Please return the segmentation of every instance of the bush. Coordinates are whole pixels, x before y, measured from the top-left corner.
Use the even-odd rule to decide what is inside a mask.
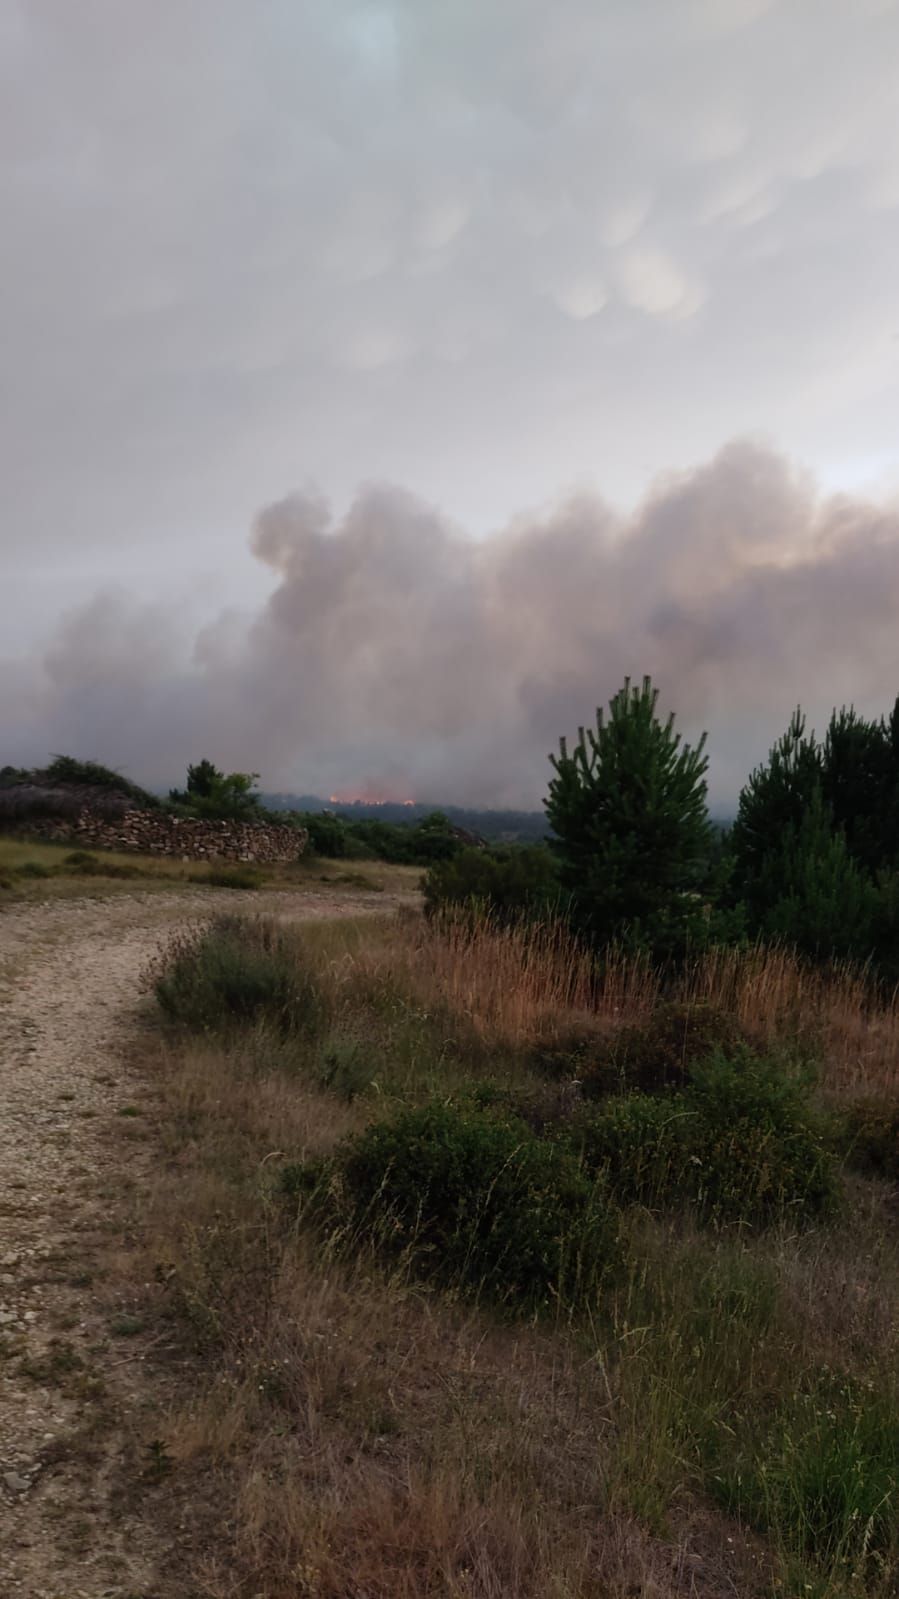
[[[854,1585],[875,1574],[886,1581],[876,1591],[895,1592],[890,1579],[899,1576],[899,1422],[896,1406],[864,1385],[826,1373],[813,1386],[782,1404],[772,1421],[744,1446],[744,1457],[713,1473],[713,1485],[728,1510],[773,1535],[786,1555],[806,1560],[824,1573],[842,1579],[839,1593],[861,1591]]]
[[[210,886],[238,890],[256,890],[262,886],[264,879],[259,871],[247,866],[211,868],[206,875],[205,880]]]
[[[407,1258],[415,1271],[442,1284],[485,1295],[517,1310],[528,1311],[554,1304],[569,1307],[591,1300],[618,1257],[617,1227],[602,1195],[562,1148],[538,1141],[523,1124],[470,1108],[433,1104],[374,1126],[344,1146],[335,1163],[332,1193],[351,1237],[368,1236],[384,1254]]]
[[[854,1103],[840,1118],[836,1125],[834,1142],[838,1152],[850,1168],[864,1175],[899,1181],[899,1102],[868,1099]]]
[[[449,909],[468,908],[480,913],[489,913],[494,920],[504,923],[523,918],[549,917],[559,908],[560,886],[556,860],[545,847],[534,846],[497,851],[464,847],[455,857],[433,865],[424,880],[425,913],[431,915]]]
[[[29,774],[34,779],[44,778],[54,784],[108,789],[113,793],[126,796],[143,809],[159,807],[159,798],[124,777],[119,773],[97,762],[80,760],[67,755],[55,755],[45,772]]]
[[[133,863],[114,862],[83,850],[76,850],[65,856],[62,863],[62,869],[75,875],[84,876],[95,876],[117,879],[136,879],[146,874],[139,864]]]
[[[16,875],[22,878],[31,879],[48,879],[54,875],[54,869],[39,861],[27,860],[15,868]]]
[[[746,1045],[746,1036],[732,1016],[708,1004],[669,1003],[659,1007],[645,1024],[622,1028],[609,1040],[605,1057],[600,1051],[584,1064],[583,1087],[586,1097],[597,1097],[611,1087],[649,1093],[685,1087],[692,1081],[696,1066],[716,1053],[729,1054]]]
[[[192,1031],[211,1031],[263,1020],[284,1034],[316,1035],[325,1021],[325,1003],[314,978],[278,928],[265,922],[247,922],[235,917],[219,917],[206,930],[174,938],[155,981],[156,998],[164,1014],[172,1021]]]
[[[700,1217],[713,1222],[765,1226],[787,1216],[806,1219],[828,1212],[836,1198],[835,1166],[820,1130],[814,1126],[804,1104],[800,1085],[775,1061],[756,1058],[745,1049],[730,1058],[718,1054],[694,1068],[692,1085],[684,1092],[661,1097],[638,1094],[610,1102],[602,1111],[583,1114],[567,1133],[589,1171],[601,1177],[618,1201],[658,1207],[690,1205]]]

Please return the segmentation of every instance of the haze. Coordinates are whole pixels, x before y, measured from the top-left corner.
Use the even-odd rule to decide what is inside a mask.
[[[885,710],[899,692],[899,132],[899,6],[886,0],[484,0],[304,3],[300,0],[0,0],[0,481],[4,487],[0,762],[28,763],[62,749],[167,785],[197,756],[261,772],[265,787],[510,804],[540,803],[549,749],[613,693],[624,673],[652,672],[688,735],[709,727],[714,799],[727,803],[801,698],[819,724],[835,703]]]

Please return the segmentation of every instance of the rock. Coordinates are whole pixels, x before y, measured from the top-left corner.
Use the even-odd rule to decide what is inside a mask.
[[[31,1486],[30,1479],[24,1477],[13,1471],[8,1471],[3,1474],[3,1480],[4,1484],[8,1490],[14,1493],[23,1493]]]

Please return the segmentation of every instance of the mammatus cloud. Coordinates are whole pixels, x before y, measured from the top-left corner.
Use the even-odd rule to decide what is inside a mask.
[[[205,754],[224,765],[259,770],[267,786],[504,804],[538,804],[545,790],[548,752],[614,692],[625,674],[651,673],[686,734],[710,730],[713,799],[732,799],[749,764],[762,755],[798,700],[821,722],[835,703],[886,709],[899,689],[899,505],[819,495],[812,480],[781,456],[753,443],[734,442],[699,469],[662,480],[639,508],[624,517],[596,498],[579,498],[540,515],[523,515],[489,538],[474,540],[418,499],[393,486],[364,487],[341,519],[315,494],[292,495],[262,510],[252,532],[252,549],[275,576],[272,594],[256,615],[224,614],[186,641],[163,608],[147,608],[125,593],[104,593],[62,621],[45,654],[8,672],[3,758],[23,762],[61,749],[104,760],[146,781],[173,782],[188,761]]]

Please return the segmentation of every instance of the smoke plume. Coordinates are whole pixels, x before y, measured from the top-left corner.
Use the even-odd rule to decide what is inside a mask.
[[[820,496],[813,481],[774,451],[737,441],[700,469],[662,479],[635,512],[625,517],[597,498],[578,497],[542,515],[524,515],[488,538],[474,540],[425,503],[393,486],[365,486],[339,521],[315,495],[293,495],[261,511],[252,533],[252,550],[273,571],[272,595],[255,616],[222,615],[186,644],[165,609],[142,607],[126,595],[106,592],[63,620],[42,660],[11,665],[5,672],[4,759],[19,762],[60,749],[105,761],[146,782],[174,782],[188,761],[207,755],[223,766],[259,771],[265,787],[498,804],[540,804],[546,785],[548,752],[614,692],[625,674],[651,673],[688,737],[709,728],[712,798],[727,803],[800,700],[820,726],[833,705],[852,702],[868,711],[888,708],[899,687],[899,504]]]

